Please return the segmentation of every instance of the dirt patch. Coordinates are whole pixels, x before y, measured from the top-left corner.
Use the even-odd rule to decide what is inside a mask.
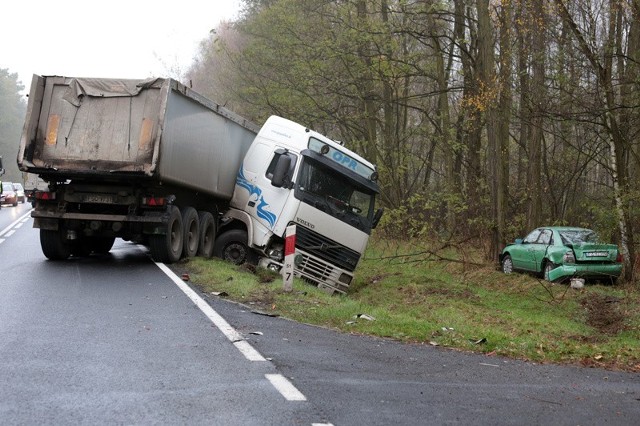
[[[625,329],[625,315],[621,308],[622,300],[616,297],[603,295],[595,293],[591,293],[582,298],[581,304],[585,309],[587,313],[587,324],[593,327],[602,333],[608,335],[613,335],[617,334]]]

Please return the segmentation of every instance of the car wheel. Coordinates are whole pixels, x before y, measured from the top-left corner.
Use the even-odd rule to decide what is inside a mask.
[[[551,271],[557,267],[554,263],[550,261],[546,261],[544,265],[543,274],[543,276],[546,281],[553,282],[555,282],[549,279],[549,275],[550,271]]]
[[[513,264],[511,256],[507,254],[503,258],[501,264],[502,262],[502,271],[506,274],[511,274],[513,271]]]

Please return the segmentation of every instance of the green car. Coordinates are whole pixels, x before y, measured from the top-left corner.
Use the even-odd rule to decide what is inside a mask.
[[[563,281],[573,277],[578,277],[610,282],[615,282],[622,272],[622,256],[615,244],[606,244],[600,242],[595,232],[589,229],[574,227],[542,227],[534,230],[523,239],[516,239],[514,243],[506,246],[501,253],[500,258],[503,272],[508,274],[514,271],[530,272],[541,275],[546,281]]]

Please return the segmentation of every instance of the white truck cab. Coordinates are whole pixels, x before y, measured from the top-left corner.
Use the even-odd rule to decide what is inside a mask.
[[[296,224],[296,274],[331,292],[346,292],[352,280],[354,271],[365,249],[371,232],[381,217],[382,210],[374,211],[375,198],[379,191],[375,166],[350,150],[322,135],[284,118],[272,116],[265,122],[248,151],[238,174],[236,186],[229,210],[223,217],[223,228],[218,239],[228,247],[220,247],[222,257],[233,260],[239,241],[223,238],[226,227],[237,235],[245,235],[238,232],[238,220],[246,229],[247,246],[260,254],[260,265],[276,270],[281,268],[284,256],[284,239],[287,226]]]

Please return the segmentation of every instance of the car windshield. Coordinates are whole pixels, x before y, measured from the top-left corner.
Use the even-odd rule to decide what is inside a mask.
[[[572,244],[591,243],[595,243],[599,242],[598,236],[594,231],[586,229],[580,230],[566,230],[558,231],[561,237],[564,244]]]
[[[2,184],[2,188],[3,192],[9,191],[13,191],[13,187],[11,182],[3,182]]]

